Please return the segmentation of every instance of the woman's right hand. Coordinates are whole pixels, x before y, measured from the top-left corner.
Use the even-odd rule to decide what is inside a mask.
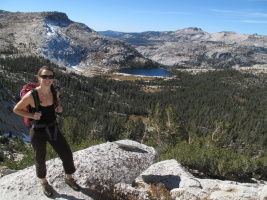
[[[33,118],[32,119],[36,120],[40,120],[40,119],[42,115],[42,113],[40,112],[36,112],[33,114]]]

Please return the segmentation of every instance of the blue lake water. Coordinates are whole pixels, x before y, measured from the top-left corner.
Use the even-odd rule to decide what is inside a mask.
[[[23,133],[21,133],[22,137],[21,139],[25,142],[30,142],[30,140],[29,136]],[[10,134],[8,133],[4,133],[4,137],[5,136],[9,137]],[[16,138],[18,136],[14,135],[11,135],[12,138]]]
[[[120,73],[123,73],[135,75],[150,76],[161,76],[172,75],[172,73],[164,69],[164,67],[159,67],[161,68],[151,68],[147,69],[143,68],[123,68],[117,71]]]

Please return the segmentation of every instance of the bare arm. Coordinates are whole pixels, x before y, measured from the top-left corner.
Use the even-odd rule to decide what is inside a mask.
[[[28,105],[32,105],[30,106],[34,107],[34,100],[32,95],[29,91],[16,105],[13,110],[13,112],[21,116],[37,120],[39,120],[42,114],[40,113],[31,113],[24,110],[22,110],[28,106]]]
[[[61,105],[60,97],[60,93],[58,90],[56,96],[57,94],[57,107],[55,108],[55,112],[60,113],[64,110],[63,109]]]

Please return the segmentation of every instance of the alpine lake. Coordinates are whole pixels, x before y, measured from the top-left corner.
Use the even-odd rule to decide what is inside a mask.
[[[157,77],[163,76],[172,75],[172,73],[168,71],[167,71],[165,67],[161,67],[159,68],[123,68],[118,70],[119,73],[123,73],[132,75],[149,76],[159,76]]]

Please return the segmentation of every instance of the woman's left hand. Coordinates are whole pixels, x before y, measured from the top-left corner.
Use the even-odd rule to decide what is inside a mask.
[[[60,113],[64,110],[63,109],[61,106],[58,106],[55,108],[55,112]]]

